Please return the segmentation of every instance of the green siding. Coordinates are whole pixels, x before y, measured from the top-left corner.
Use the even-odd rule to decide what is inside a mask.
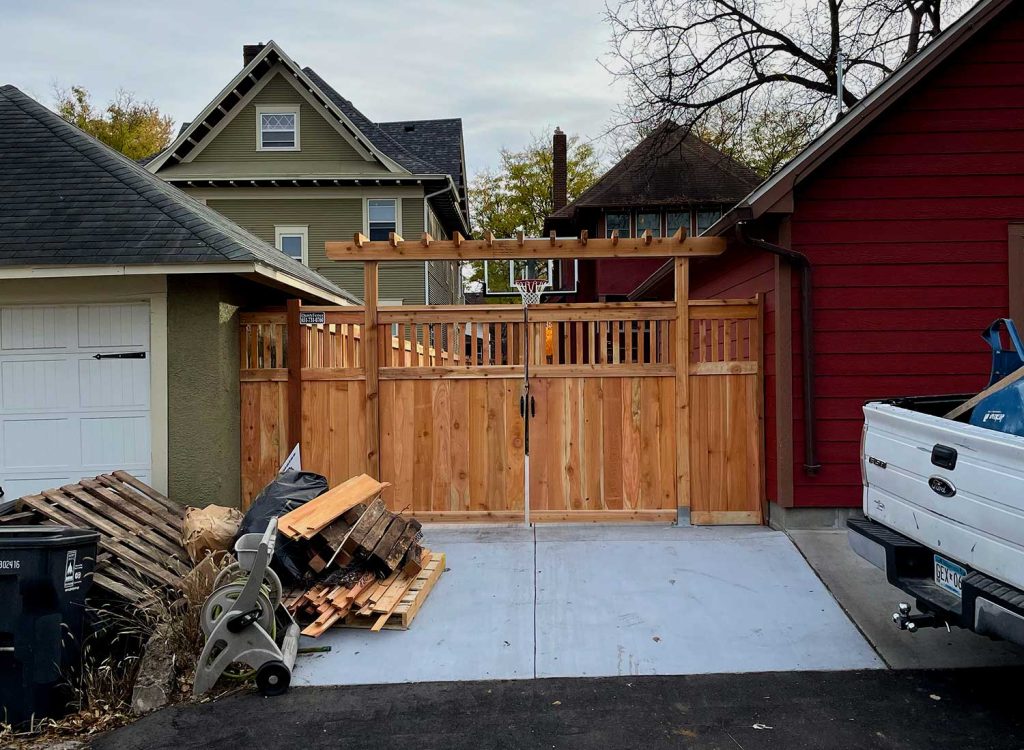
[[[337,132],[321,111],[311,106],[285,77],[278,73],[264,87],[192,161],[196,164],[215,162],[224,164],[224,175],[230,174],[232,163],[249,175],[257,165],[264,165],[269,172],[276,173],[293,164],[304,173],[341,174],[385,171],[380,165],[363,159],[350,143]],[[299,109],[300,151],[257,151],[257,108],[261,105],[296,105]]]
[[[357,232],[364,232],[363,198],[327,198],[209,199],[208,205],[271,244],[275,241],[275,225],[308,225],[308,260],[311,268],[361,299],[363,290],[362,264],[331,261],[325,257],[325,241],[351,238]],[[380,297],[388,299],[402,299],[404,304],[424,304],[424,268],[422,263],[383,263],[380,272]],[[419,222],[414,226],[422,226],[422,200],[406,199],[402,201],[402,229],[406,232],[406,220],[414,221],[408,205],[419,207]]]
[[[404,238],[410,240],[419,240],[424,232],[423,213],[424,200],[420,199],[405,198],[401,200],[401,231]]]

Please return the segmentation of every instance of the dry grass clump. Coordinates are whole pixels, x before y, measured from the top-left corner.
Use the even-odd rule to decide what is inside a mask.
[[[116,598],[91,597],[87,605],[88,634],[83,643],[80,679],[75,675],[66,675],[71,694],[72,713],[59,720],[44,719],[16,729],[0,721],[0,748],[38,748],[62,739],[85,740],[89,737],[130,723],[135,717],[132,713],[132,693],[147,642],[157,633],[160,644],[173,660],[172,702],[190,700],[195,667],[205,641],[200,623],[201,608],[212,587],[215,575],[233,559],[229,555],[205,558],[186,578],[182,592],[150,588],[140,578],[138,586],[151,592],[144,605],[134,605]]]

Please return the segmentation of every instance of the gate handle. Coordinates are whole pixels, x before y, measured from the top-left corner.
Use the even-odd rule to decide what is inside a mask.
[[[530,406],[531,418],[535,417],[536,411],[536,406],[534,397],[531,394],[530,399]]]
[[[525,418],[525,396],[520,396],[520,416]]]

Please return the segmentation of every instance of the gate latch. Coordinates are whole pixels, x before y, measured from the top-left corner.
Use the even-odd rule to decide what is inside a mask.
[[[123,353],[98,354],[93,355],[93,358],[98,360],[105,359],[146,359],[146,352],[125,352]]]

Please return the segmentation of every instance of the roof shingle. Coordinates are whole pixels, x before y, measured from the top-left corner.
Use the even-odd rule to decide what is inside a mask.
[[[711,203],[734,204],[760,182],[760,178],[751,170],[703,141],[683,127],[671,122],[664,122],[574,201],[552,214],[552,218],[571,217],[580,207],[631,207]]]
[[[6,126],[0,130],[0,265],[89,264],[259,263],[330,294],[356,301],[352,296],[323,277],[70,124],[13,86],[0,86],[0,117]]]

